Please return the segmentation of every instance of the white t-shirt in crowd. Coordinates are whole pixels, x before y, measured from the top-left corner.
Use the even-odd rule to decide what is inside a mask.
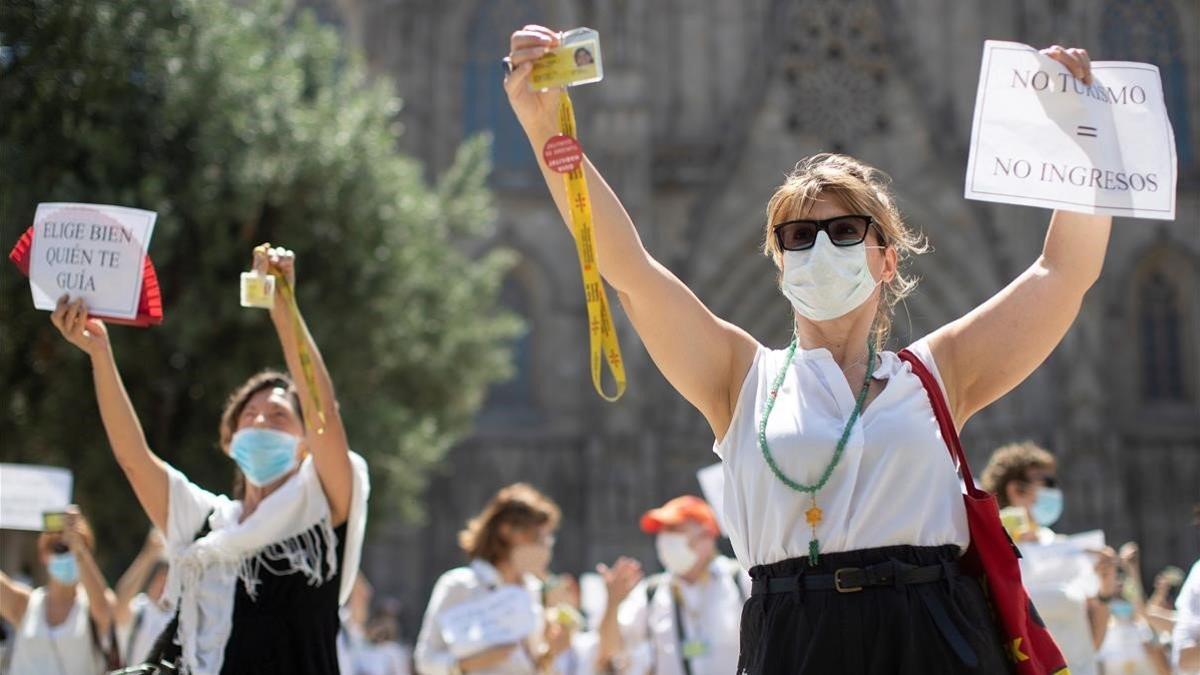
[[[410,658],[409,650],[397,642],[386,642],[378,643],[364,642],[356,647],[353,660],[353,675],[411,675]]]
[[[484,560],[476,559],[467,566],[449,570],[440,577],[433,588],[414,651],[417,672],[421,675],[450,675],[456,672],[458,659],[443,638],[439,622],[441,611],[462,603],[482,599],[505,583],[494,566]],[[536,669],[532,655],[543,652],[545,647],[545,618],[535,580],[530,577],[525,586],[529,593],[531,611],[536,615],[535,628],[519,646],[511,651],[508,659],[495,667],[473,671],[472,675],[534,675]]]
[[[640,583],[622,603],[617,613],[625,652],[617,661],[624,661],[619,671],[623,675],[685,675],[683,660],[686,644],[697,650],[689,661],[692,675],[724,675],[736,672],[739,654],[740,617],[745,598],[749,597],[750,579],[735,561],[722,557],[713,559],[706,578],[694,584],[689,584],[671,575],[660,575]],[[677,613],[683,620],[682,632],[676,620]],[[647,583],[653,584],[652,595],[647,590]]]
[[[144,662],[155,642],[174,616],[174,612],[154,602],[144,593],[139,593],[130,602],[131,618],[129,623],[117,626],[117,636],[123,660],[127,665],[137,665]]]
[[[85,591],[77,584],[75,602],[64,621],[51,628],[46,619],[46,589],[42,587],[33,589],[26,610],[16,634],[8,675],[99,675],[105,672],[104,658],[94,644],[90,626],[89,605]]]
[[[892,352],[881,352],[873,376],[888,382],[855,423],[842,457],[824,488],[815,497],[824,515],[816,530],[822,552],[828,553],[897,545],[932,546],[954,544],[964,551],[970,540],[960,482],[923,386],[909,365]],[[811,505],[809,495],[792,490],[772,473],[760,449],[757,430],[771,388],[787,352],[760,347],[746,376],[727,434],[713,448],[722,461],[725,478],[723,512],[736,556],[745,568],[807,556],[812,533],[804,515]],[[857,385],[853,390],[828,349],[798,350],[780,389],[766,429],[768,444],[777,465],[792,480],[807,484],[816,482],[831,459],[855,403]],[[924,338],[909,347],[945,388],[931,353]]]
[[[1183,670],[1179,665],[1181,653],[1183,649],[1200,645],[1200,561],[1196,561],[1192,567],[1176,599],[1176,621],[1172,636],[1172,662],[1179,672],[1190,675],[1200,673],[1200,669]]]

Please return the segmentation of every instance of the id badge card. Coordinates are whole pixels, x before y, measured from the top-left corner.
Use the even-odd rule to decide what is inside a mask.
[[[575,28],[562,34],[559,47],[551,50],[533,63],[529,86],[533,91],[598,82],[603,79],[603,71],[598,32],[589,28]]]
[[[709,651],[709,646],[706,641],[693,639],[685,642],[682,648],[683,657],[689,660],[706,656]]]
[[[275,276],[256,272],[246,272],[241,274],[240,283],[240,303],[243,307],[271,309],[274,301],[275,283]]]

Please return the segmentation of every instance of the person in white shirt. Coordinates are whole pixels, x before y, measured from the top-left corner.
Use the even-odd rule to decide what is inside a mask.
[[[1172,662],[1180,674],[1193,675],[1200,673],[1200,561],[1197,561],[1192,567],[1176,599],[1176,617],[1172,637]]]
[[[395,617],[387,614],[377,614],[367,623],[365,639],[355,649],[353,671],[343,672],[344,675],[411,675],[411,654],[398,640],[398,624]]]
[[[608,665],[617,673],[633,675],[721,675],[736,672],[739,648],[739,626],[742,607],[750,591],[750,579],[735,561],[718,555],[716,542],[719,530],[714,512],[706,502],[696,496],[682,496],[646,513],[641,520],[642,531],[656,536],[656,551],[665,572],[633,584],[629,581],[641,576],[635,562],[624,557],[611,568],[601,568],[611,595],[600,627],[600,667]]]
[[[501,489],[459,535],[459,545],[470,560],[467,566],[449,570],[440,577],[433,588],[414,651],[417,672],[421,675],[451,675],[459,673],[478,673],[482,675],[528,675],[553,672],[556,659],[570,647],[570,633],[557,623],[546,621],[541,599],[541,583],[538,578],[547,574],[560,513],[553,501],[527,484],[518,483]],[[460,605],[485,602],[507,593],[508,600],[521,603],[511,607],[511,613],[523,617],[518,626],[529,625],[523,637],[498,644],[486,642],[478,643],[463,635],[463,642],[447,641],[445,628],[448,613]],[[527,599],[513,589],[523,590]]]
[[[91,528],[75,506],[66,509],[63,529],[44,532],[38,537],[38,555],[48,574],[48,584],[34,589],[15,583],[0,571],[0,613],[16,630],[8,673],[12,675],[99,675],[118,664],[113,634],[113,595],[93,557],[95,539]]]
[[[164,594],[168,570],[165,554],[165,542],[160,531],[153,527],[147,535],[143,548],[117,583],[114,615],[117,625],[117,635],[123,659],[126,664],[139,664],[144,663],[155,642],[174,616],[174,612],[166,601]]]
[[[886,349],[893,307],[917,287],[904,263],[924,249],[922,237],[905,224],[885,173],[851,156],[822,153],[801,160],[769,200],[762,229],[708,240],[686,267],[713,271],[733,260],[729,251],[757,238],[780,273],[772,281],[782,293],[778,316],[793,324],[793,340],[783,349],[769,349],[745,330],[717,316],[643,244],[634,221],[588,156],[578,167],[589,189],[595,259],[655,365],[669,383],[708,420],[725,479],[722,509],[734,552],[755,581],[742,618],[738,672],[755,675],[1007,672],[1008,657],[980,581],[957,563],[971,542],[962,490],[941,426],[960,430],[967,420],[1023,382],[1058,346],[1103,267],[1112,218],[1055,210],[1041,251],[1027,270],[989,300],[896,353]],[[531,87],[534,62],[562,43],[559,31],[528,24],[511,33],[504,87],[536,157],[560,131],[561,90]],[[1042,51],[1085,86],[1093,81],[1087,51],[1056,46]],[[542,176],[569,231],[573,205],[563,176],[542,161]],[[986,253],[967,248],[954,263],[968,270]],[[806,107],[822,106],[825,92],[810,91]],[[851,104],[870,109],[886,103],[865,100]]]
[[[1078,575],[1039,577],[1031,574],[1023,559],[1023,579],[1031,600],[1056,641],[1074,675],[1095,675],[1100,672],[1098,651],[1104,642],[1110,623],[1110,603],[1118,598],[1117,555],[1113,548],[1107,546],[1093,552],[1096,583],[1094,594],[1086,596],[1076,591]],[[995,495],[1004,520],[1006,512],[1024,511],[1020,526],[1010,527],[1010,534],[1021,548],[1036,548],[1062,539],[1051,527],[1060,519],[1064,509],[1064,498],[1057,475],[1057,464],[1053,454],[1031,441],[1007,444],[994,450],[981,476],[981,488]],[[1059,573],[1073,568],[1054,566],[1051,570]]]
[[[165,653],[154,656],[191,675],[325,675],[337,671],[338,607],[347,600],[357,571],[366,523],[369,477],[365,460],[350,450],[331,376],[294,296],[297,285],[295,253],[263,243],[252,251],[253,270],[278,279],[268,318],[256,339],[279,342],[291,376],[267,370],[250,377],[229,396],[218,426],[217,446],[236,469],[233,495],[218,495],[204,489],[159,457],[149,444],[123,382],[105,323],[89,315],[84,299],[61,296],[50,320],[66,340],[88,354],[101,417],[115,459],[149,518],[164,535],[170,564],[165,594],[179,610],[174,639],[164,641]]]

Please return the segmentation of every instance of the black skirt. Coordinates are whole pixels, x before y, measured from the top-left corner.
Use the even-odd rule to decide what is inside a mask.
[[[820,555],[819,564],[810,568],[805,557],[752,568],[749,573],[756,582],[756,592],[743,607],[738,675],[795,675],[1006,674],[1012,672],[979,580],[947,572],[937,582],[868,587],[859,592],[839,593],[835,589],[758,593],[765,580],[807,575],[828,577],[843,568],[863,568],[888,562],[923,567],[954,563],[959,552],[956,546],[927,547],[897,546]]]

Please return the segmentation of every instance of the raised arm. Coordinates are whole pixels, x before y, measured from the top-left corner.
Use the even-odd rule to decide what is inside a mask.
[[[18,629],[25,614],[31,591],[29,587],[13,580],[5,573],[0,570],[0,617],[16,629]]]
[[[338,526],[348,520],[353,487],[353,477],[347,437],[340,415],[332,382],[320,352],[299,310],[294,315],[282,292],[281,286],[277,283],[275,301],[270,313],[285,356],[289,372],[299,392],[306,430],[305,442],[313,457],[316,470],[329,505],[333,525]],[[282,274],[291,288],[295,289],[295,257],[291,251],[281,248],[258,249],[254,253],[254,269],[265,272],[271,269]],[[309,382],[305,375],[300,349],[301,341],[306,347],[314,383],[320,400],[320,409],[314,402]]]
[[[145,587],[151,572],[162,558],[165,545],[163,536],[159,530],[153,528],[148,534],[144,544],[138,555],[118,581],[115,590],[114,619],[118,625],[128,625],[133,619],[131,604],[134,597]]]
[[[79,571],[79,580],[88,598],[89,612],[100,636],[107,636],[112,625],[115,598],[95,560],[91,550],[84,539],[80,514],[76,507],[69,507],[66,514],[66,521],[63,534],[65,542],[76,559]]]
[[[738,391],[758,345],[746,332],[714,316],[680,280],[647,252],[631,219],[615,194],[586,157],[583,166],[592,205],[597,259],[602,275],[616,290],[622,304],[652,359],[674,388],[704,414],[718,439],[727,430]],[[531,25],[512,34],[510,59],[515,69],[506,78],[504,88],[538,158],[547,139],[557,134],[559,91],[531,92],[528,85],[533,61],[558,44],[557,33],[544,27]],[[564,222],[570,223],[564,179],[540,162],[543,176]]]
[[[51,316],[52,322],[68,341],[88,354],[91,359],[96,396],[104,427],[115,458],[125,474],[145,512],[154,525],[165,532],[168,510],[168,477],[165,463],[152,452],[147,443],[142,428],[126,391],[117,367],[105,325],[100,320],[89,318],[82,298],[70,303],[64,294]]]
[[[960,428],[972,415],[1013,389],[1032,373],[1057,346],[1078,315],[1085,294],[1098,278],[1103,264],[1111,227],[1111,218],[1056,210],[1052,216],[1041,256],[1012,283],[970,313],[930,334],[930,346],[942,375],[956,423]],[[1042,52],[1066,65],[1075,77],[1090,83],[1090,62],[1085,50],[1054,47]]]

